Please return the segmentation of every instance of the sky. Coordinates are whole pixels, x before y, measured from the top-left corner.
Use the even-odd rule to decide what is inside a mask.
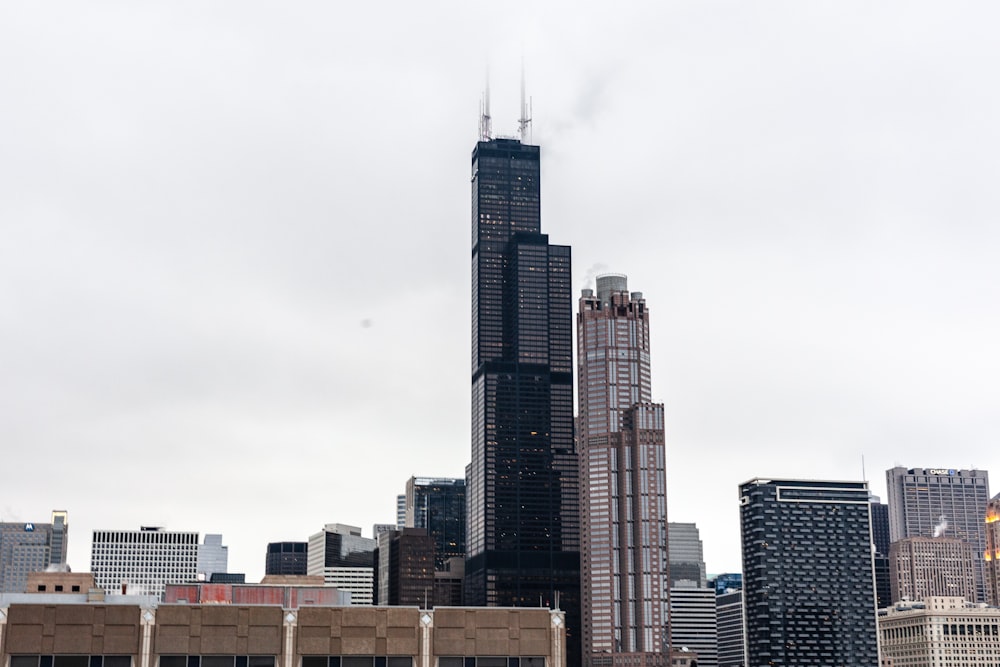
[[[894,466],[986,469],[1000,476],[1000,351],[1000,89],[997,85],[999,4],[989,2],[672,0],[630,3],[315,2],[3,3],[0,9],[0,421],[3,456],[0,520],[46,522],[52,509],[69,510],[71,568],[88,571],[91,531],[146,526],[224,534],[231,570],[260,580],[267,542],[306,539],[328,522],[370,527],[395,521],[395,500],[410,476],[462,477],[470,455],[470,162],[487,70],[495,133],[515,134],[522,58],[542,162],[542,231],[572,248],[575,293],[601,272],[624,272],[651,310],[653,397],[665,404],[669,519],[699,524],[709,572],[740,571],[737,484],[757,476],[869,480],[884,499],[885,470]]]

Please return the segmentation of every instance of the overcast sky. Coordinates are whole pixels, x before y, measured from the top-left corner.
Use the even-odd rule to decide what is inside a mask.
[[[777,2],[517,3],[456,2],[317,2],[3,3],[0,10],[0,435],[3,447],[1,519],[47,521],[52,508],[70,511],[70,566],[88,571],[91,530],[153,526],[224,534],[232,570],[262,577],[266,542],[305,539],[329,521],[362,526],[394,521],[395,499],[410,475],[461,477],[470,455],[470,162],[486,68],[490,69],[495,132],[515,133],[522,53],[533,107],[533,140],[542,146],[543,233],[573,249],[575,291],[603,271],[623,272],[651,307],[654,398],[666,404],[669,520],[699,523],[709,572],[740,570],[737,483],[756,476],[862,479],[862,457],[875,494],[883,495],[888,467],[979,467],[999,474],[997,438],[1000,427],[1000,171],[999,4],[992,2]]]

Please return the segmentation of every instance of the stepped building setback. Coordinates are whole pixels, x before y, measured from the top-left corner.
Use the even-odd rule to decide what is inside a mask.
[[[490,137],[486,112],[482,139],[472,151],[472,375],[471,461],[466,470],[467,513],[465,603],[482,606],[552,607],[566,610],[568,663],[575,667],[580,660],[580,556],[578,464],[573,427],[571,252],[568,246],[552,245],[540,229],[540,148],[515,139]]]

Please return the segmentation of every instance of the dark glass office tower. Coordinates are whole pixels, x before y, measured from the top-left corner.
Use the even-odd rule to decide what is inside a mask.
[[[740,494],[747,657],[749,666],[807,667],[811,666],[872,667],[879,665],[869,494],[866,482],[849,482],[755,479],[741,485]]]
[[[448,560],[452,558],[464,558],[466,551],[465,517],[466,509],[466,484],[464,479],[411,477],[406,483],[406,528],[424,528],[435,542],[435,571],[446,571]]]
[[[578,465],[573,434],[571,257],[569,247],[552,245],[540,231],[539,147],[501,138],[478,142],[472,157],[472,459],[467,469],[467,522],[466,604],[498,606],[555,606],[557,602],[567,615],[567,655],[570,666],[580,664]]]

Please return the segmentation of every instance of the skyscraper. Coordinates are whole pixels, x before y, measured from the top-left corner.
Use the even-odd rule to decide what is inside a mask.
[[[424,528],[435,542],[435,569],[439,571],[445,570],[445,564],[450,558],[465,557],[466,541],[465,515],[466,509],[466,488],[465,479],[411,477],[406,483],[406,528]]]
[[[276,542],[267,544],[265,575],[306,575],[308,561],[307,557],[308,549],[308,542]]]
[[[754,479],[740,485],[740,505],[748,666],[781,665],[790,667],[829,666],[876,667],[879,663],[872,554],[869,493],[866,482]]]
[[[579,663],[579,512],[578,465],[573,434],[571,259],[570,247],[551,245],[540,229],[540,148],[515,139],[483,137],[472,152],[472,409],[471,463],[467,467],[467,557],[465,581],[467,605],[525,606],[557,604],[567,612],[567,658],[571,666]]]
[[[892,575],[891,584],[892,602],[899,602],[903,600],[920,601],[933,596],[960,597],[970,602],[976,597],[975,556],[972,544],[953,538],[910,537],[892,543],[889,550],[889,562]]]
[[[934,537],[943,536],[960,539],[971,544],[976,554],[976,566],[977,602],[985,601],[985,579],[983,555],[986,548],[985,519],[989,497],[988,471],[936,468],[930,469],[896,467],[886,471],[890,526],[890,538],[892,542],[909,537]]]
[[[375,596],[375,551],[377,544],[375,539],[362,537],[360,527],[334,523],[325,525],[323,530],[310,536],[308,544],[307,565],[307,575],[322,575],[326,584],[351,593],[352,604],[372,604]]]
[[[693,523],[687,523],[669,522],[668,527],[669,580],[671,588],[683,583],[689,587],[706,588],[707,584],[706,568],[703,556],[703,546],[697,526]]]
[[[987,545],[984,554],[986,574],[986,599],[989,604],[1000,607],[1000,493],[990,500],[985,520],[986,541]]]
[[[17,522],[0,522],[0,593],[24,593],[29,573],[45,571],[51,565],[66,564],[68,524],[67,513],[63,511],[53,511],[51,523]]]
[[[583,553],[584,662],[588,665],[666,665],[669,657],[667,590],[667,526],[663,405],[651,403],[649,343],[649,313],[641,293],[628,293],[626,276],[613,273],[597,277],[597,295],[587,288],[581,295],[577,320],[579,403],[579,438],[581,458]],[[714,619],[714,591],[710,610]],[[699,575],[704,586],[704,568]]]

